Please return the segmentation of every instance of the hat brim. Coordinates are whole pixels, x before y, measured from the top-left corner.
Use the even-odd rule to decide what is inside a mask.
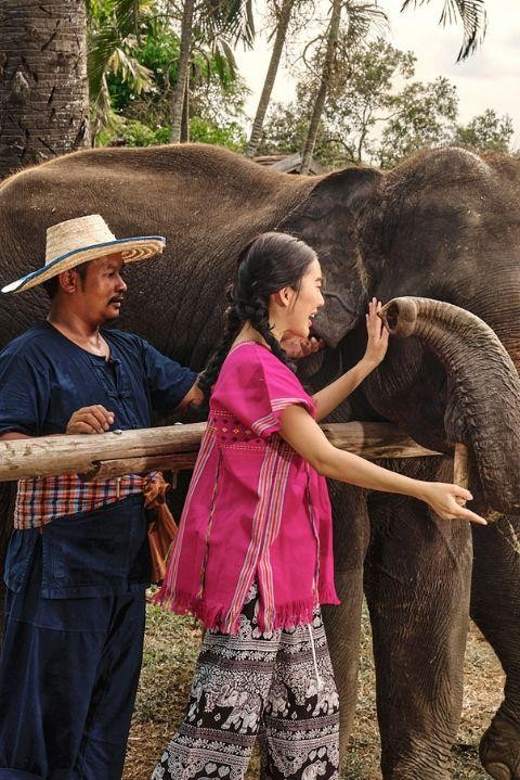
[[[21,292],[36,286],[61,273],[89,261],[102,257],[120,253],[124,263],[132,262],[146,259],[163,252],[167,240],[162,236],[155,235],[121,239],[83,247],[60,256],[41,268],[28,274],[20,279],[7,285],[2,288],[1,293]]]

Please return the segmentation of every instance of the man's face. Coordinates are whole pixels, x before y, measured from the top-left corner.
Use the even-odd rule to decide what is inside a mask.
[[[86,266],[84,279],[78,273],[78,285],[76,293],[76,301],[79,308],[92,323],[101,324],[114,320],[118,317],[127,286],[121,274],[124,264],[120,254],[99,258],[92,261]]]

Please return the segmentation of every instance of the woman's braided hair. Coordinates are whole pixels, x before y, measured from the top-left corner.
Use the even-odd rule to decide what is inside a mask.
[[[245,323],[249,321],[254,328],[265,340],[275,356],[288,366],[294,368],[291,360],[271,331],[269,320],[269,301],[271,295],[286,287],[291,287],[296,291],[300,290],[301,281],[309,266],[316,258],[315,252],[304,242],[288,234],[277,232],[267,232],[261,234],[246,245],[239,256],[236,280],[227,291],[229,306],[225,313],[225,330],[219,346],[213,354],[199,380],[199,385],[207,397],[218,377],[222,365],[236,337]]]

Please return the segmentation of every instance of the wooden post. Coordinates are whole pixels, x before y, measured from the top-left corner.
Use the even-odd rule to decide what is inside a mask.
[[[156,468],[177,470],[192,468],[206,424],[198,423],[100,434],[30,438],[0,442],[0,482],[64,473],[78,473],[88,479],[113,477],[127,473],[142,473]],[[353,422],[342,424],[322,425],[325,434],[334,445],[370,459],[420,457],[440,454],[421,447],[393,425],[386,423],[368,423]]]

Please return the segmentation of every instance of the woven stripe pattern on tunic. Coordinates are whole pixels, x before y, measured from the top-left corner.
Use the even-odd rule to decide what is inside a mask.
[[[263,625],[270,629],[274,625],[275,611],[273,575],[269,552],[272,542],[279,530],[287,481],[290,465],[295,453],[282,439],[275,439],[270,445],[265,447],[265,457],[261,468],[258,487],[259,500],[253,520],[253,533],[244,564],[241,571],[225,625],[226,632],[233,632],[236,628],[237,620],[258,567],[262,579]]]

